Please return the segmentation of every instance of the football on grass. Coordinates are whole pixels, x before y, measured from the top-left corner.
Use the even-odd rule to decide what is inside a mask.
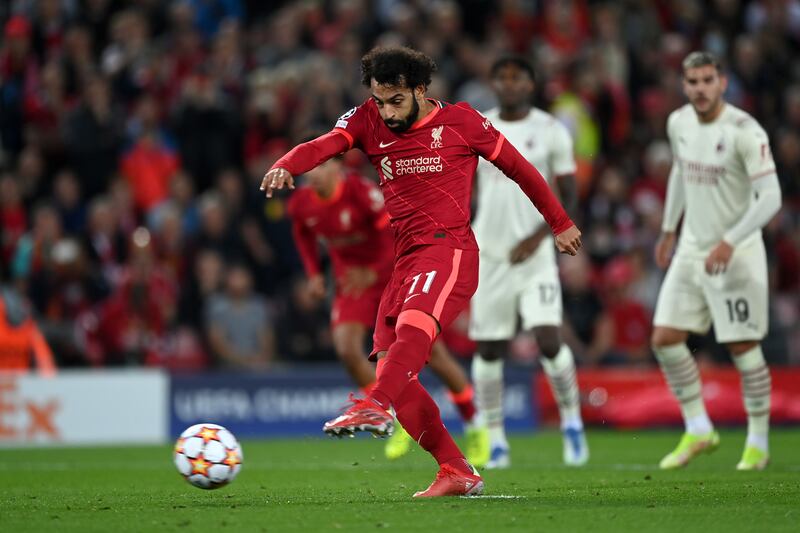
[[[243,457],[242,450],[237,440],[231,432],[219,425],[207,423],[193,425],[185,430],[177,440],[174,450],[174,462],[179,472],[188,482],[196,487],[204,489],[215,489],[223,486],[233,481],[241,469]]]

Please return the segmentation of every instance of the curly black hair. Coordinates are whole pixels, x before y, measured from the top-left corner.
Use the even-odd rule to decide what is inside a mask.
[[[435,62],[425,54],[407,47],[376,47],[363,56],[361,61],[362,81],[363,85],[370,87],[373,77],[379,84],[409,88],[414,88],[420,85],[429,86],[432,80],[432,74],[437,68]]]

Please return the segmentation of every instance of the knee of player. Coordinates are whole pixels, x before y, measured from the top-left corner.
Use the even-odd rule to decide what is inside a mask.
[[[554,327],[543,327],[539,328],[535,328],[534,331],[537,343],[542,354],[546,357],[551,359],[556,357],[561,347],[561,340],[558,328]]]
[[[549,336],[542,339],[537,338],[537,343],[542,354],[546,357],[551,359],[556,357],[560,349],[560,339],[557,337],[551,337]]]
[[[395,332],[398,342],[410,340],[410,337],[416,337],[423,334],[432,345],[438,334],[439,327],[436,319],[424,312],[412,309],[401,312],[399,316],[395,328]]]
[[[496,361],[504,358],[508,348],[508,343],[505,341],[479,341],[477,349],[480,357],[486,361]]]
[[[667,328],[655,327],[651,336],[651,346],[653,350],[658,350],[673,345],[682,343],[686,341],[687,333]]]
[[[759,342],[754,340],[755,341],[744,341],[728,343],[726,345],[727,348],[731,354],[731,355],[736,356],[741,355],[755,348],[759,345]]]

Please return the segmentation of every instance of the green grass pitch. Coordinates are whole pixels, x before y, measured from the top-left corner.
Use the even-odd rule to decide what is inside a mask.
[[[568,469],[560,464],[560,435],[552,431],[512,438],[513,467],[509,470],[484,472],[486,496],[479,498],[446,498],[423,501],[411,499],[412,492],[426,487],[435,475],[435,463],[419,449],[395,463],[384,460],[382,442],[368,438],[336,440],[310,439],[243,442],[245,457],[243,470],[234,484],[212,492],[194,488],[181,479],[172,465],[171,446],[154,447],[0,450],[0,532],[45,531],[176,531],[401,531],[675,531],[683,533],[690,531],[800,531],[800,430],[778,429],[771,434],[772,463],[765,472],[743,473],[734,471],[743,445],[744,431],[724,431],[720,449],[712,455],[702,456],[682,471],[662,472],[654,468],[659,458],[676,444],[680,434],[674,431],[590,431],[591,460],[585,469]]]

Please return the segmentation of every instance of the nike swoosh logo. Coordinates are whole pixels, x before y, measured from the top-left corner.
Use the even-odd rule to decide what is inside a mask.
[[[407,297],[404,301],[404,303],[408,302],[411,299],[415,297],[420,295],[420,293],[418,293]]]
[[[385,148],[397,142],[397,140],[390,142],[385,144],[382,142],[379,143],[379,147],[381,148]]]

